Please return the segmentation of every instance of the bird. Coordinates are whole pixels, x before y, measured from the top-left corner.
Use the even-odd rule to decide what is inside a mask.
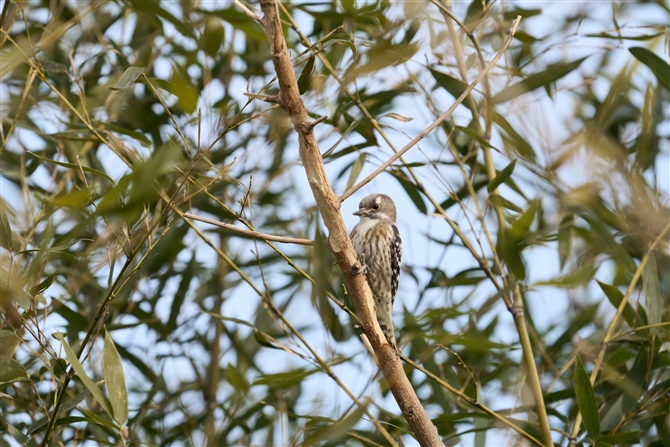
[[[352,230],[350,236],[353,246],[362,265],[360,272],[365,273],[367,281],[372,292],[376,308],[376,316],[380,327],[387,341],[396,352],[398,352],[392,318],[392,310],[398,286],[402,253],[402,242],[396,222],[396,207],[392,199],[384,194],[371,194],[361,200],[358,211],[352,213],[360,218],[359,223]]]

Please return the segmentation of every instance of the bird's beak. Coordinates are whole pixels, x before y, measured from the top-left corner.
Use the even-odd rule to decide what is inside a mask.
[[[358,216],[362,216],[364,213],[364,211],[359,209],[359,210],[353,213],[353,215]]]

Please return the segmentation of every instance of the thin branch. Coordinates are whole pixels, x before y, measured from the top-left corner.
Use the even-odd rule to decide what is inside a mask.
[[[252,19],[260,23],[262,20],[262,18],[248,8],[243,4],[242,4],[240,0],[234,0],[234,4],[246,15]]]
[[[459,97],[452,106],[429,126],[367,177],[346,191],[339,199],[343,201],[367,184],[413,147],[452,114],[455,110],[468,96],[477,85],[495,65],[505,52],[507,48],[512,41],[522,16],[518,16],[513,24],[512,29],[507,39],[500,50],[484,69]]]
[[[240,228],[232,224],[222,222],[189,213],[184,213],[184,217],[213,225],[230,230],[256,238],[264,240],[310,246],[314,245],[314,241],[307,239],[293,238],[289,237],[277,236],[250,230]]]
[[[300,97],[295,72],[292,65],[279,17],[277,0],[261,0],[261,8],[264,14],[262,23],[267,33],[270,43],[270,53],[277,75],[280,91],[280,104],[287,113],[299,135],[299,153],[316,202],[329,233],[328,242],[341,269],[355,305],[361,322],[361,327],[373,348],[381,370],[394,397],[420,445],[425,446],[441,446],[442,442],[435,426],[427,414],[411,385],[396,353],[383,336],[375,315],[372,294],[364,274],[356,273],[356,267],[360,268],[360,262],[352,245],[340,211],[341,200],[333,191],[328,181],[320,150],[310,123],[312,121]]]

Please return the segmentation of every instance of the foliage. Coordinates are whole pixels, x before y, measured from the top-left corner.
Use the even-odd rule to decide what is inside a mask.
[[[261,99],[278,93],[264,30],[232,2],[129,2],[5,2],[2,17],[2,122],[0,242],[1,249],[0,416],[4,444],[40,445],[48,432],[52,443],[241,445],[387,445],[382,429],[412,445],[408,430],[357,333],[355,313],[335,267],[297,155],[297,140],[285,112]],[[664,2],[626,2],[577,7],[547,3],[533,10],[513,2],[370,2],[281,3],[282,14],[304,101],[315,118],[330,115],[316,129],[331,183],[340,194],[377,167],[446,110],[498,51],[518,14],[522,23],[504,57],[453,115],[364,190],[390,192],[400,206],[399,219],[406,257],[395,316],[408,374],[446,444],[521,444],[543,439],[531,382],[539,378],[555,443],[587,445],[669,445],[670,347],[669,309],[668,112],[670,68],[662,51],[669,13]],[[186,212],[276,235],[315,239],[314,247],[276,244],[193,221]],[[530,339],[537,376],[521,358],[523,336]],[[355,197],[343,205],[345,214],[355,210]],[[524,308],[521,328],[512,315]]]

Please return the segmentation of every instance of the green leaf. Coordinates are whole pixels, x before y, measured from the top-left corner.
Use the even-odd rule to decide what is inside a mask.
[[[18,442],[23,445],[27,445],[28,444],[29,438],[22,432],[12,425],[10,424],[6,424],[6,428],[8,433]]]
[[[283,373],[261,375],[253,382],[253,386],[262,385],[267,385],[274,389],[279,389],[286,388],[301,383],[304,379],[318,371],[316,369],[306,370],[303,368],[299,368],[295,370]]]
[[[550,280],[537,282],[532,286],[554,286],[568,289],[584,285],[590,281],[598,270],[598,266],[593,266],[586,268],[580,268],[566,275]]]
[[[365,164],[367,156],[367,153],[364,152],[359,155],[354,163],[353,163],[347,183],[346,189],[348,190],[351,186],[353,186],[359,176],[362,169]]]
[[[663,35],[665,34],[663,33],[650,34],[635,36],[629,36],[618,34],[609,34],[605,32],[600,33],[592,34],[585,34],[584,37],[598,38],[602,38],[620,40],[627,40],[642,41],[651,40]]]
[[[34,297],[48,289],[53,283],[55,279],[56,273],[55,271],[54,273],[48,276],[41,282],[37,285],[30,289],[30,294]]]
[[[282,347],[276,345],[272,339],[272,338],[263,332],[257,330],[254,333],[254,338],[258,344],[264,347],[274,349],[282,350]]]
[[[124,372],[121,360],[112,338],[107,330],[105,332],[105,339],[103,353],[103,361],[105,382],[113,411],[114,419],[119,425],[123,425],[127,421],[128,415],[128,397]]]
[[[570,254],[572,238],[572,226],[574,222],[574,216],[567,216],[562,219],[557,235],[560,266],[561,271],[562,270],[569,255]]]
[[[552,83],[562,78],[580,66],[586,57],[567,63],[559,63],[549,67],[544,71],[530,75],[525,79],[505,89],[493,97],[491,101],[493,105],[497,105],[539,88],[548,86]]]
[[[504,198],[498,194],[493,194],[489,196],[489,201],[494,205],[506,208],[519,213],[524,212],[520,207],[508,200]]]
[[[326,425],[310,434],[302,443],[303,446],[322,445],[324,442],[328,445],[336,445],[349,438],[348,434],[361,419],[366,412],[367,403],[359,406],[347,416],[338,420],[331,424]]]
[[[62,162],[46,158],[39,155],[35,153],[30,151],[25,151],[38,159],[60,166],[79,171],[80,170],[80,166],[76,164]],[[86,172],[103,177],[107,180],[113,185],[114,181],[108,175],[101,171],[82,165],[81,169]]]
[[[523,241],[526,237],[530,230],[530,228],[537,212],[540,207],[540,204],[538,200],[534,200],[529,205],[527,209],[513,221],[509,230],[509,233],[512,237],[514,241]]]
[[[597,440],[600,434],[600,422],[595,395],[592,385],[588,376],[583,367],[581,360],[578,358],[574,368],[573,379],[573,383],[578,407],[582,415],[584,426],[592,440]]]
[[[366,54],[366,61],[361,65],[355,66],[349,69],[345,74],[345,82],[349,82],[371,73],[379,71],[387,67],[400,64],[410,59],[418,51],[419,47],[418,42],[408,43],[404,42],[396,44],[389,40],[383,40],[370,48]]]
[[[229,363],[226,369],[226,378],[229,383],[237,390],[242,392],[246,394],[249,390],[250,386],[245,376],[241,374],[238,368]]]
[[[503,135],[503,139],[506,147],[508,147],[515,153],[525,160],[532,163],[536,163],[536,157],[535,152],[532,147],[509,123],[504,117],[496,112],[493,112],[493,120],[507,135]]]
[[[497,174],[495,178],[490,181],[487,187],[488,192],[492,192],[493,191],[509,177],[510,177],[514,170],[517,160],[515,159],[510,163],[501,171]]]
[[[607,443],[612,445],[633,444],[637,444],[640,440],[640,436],[643,430],[638,430],[634,431],[624,432],[619,432],[614,434],[602,436],[599,440],[599,442]]]
[[[121,77],[113,87],[109,87],[110,90],[117,91],[125,89],[131,85],[141,76],[144,71],[145,67],[130,67],[126,69]]]
[[[129,0],[129,2],[133,8],[150,16],[154,16],[159,17],[171,23],[179,32],[181,34],[192,39],[196,39],[196,35],[190,21],[180,19],[161,7],[159,2],[140,0]]]
[[[14,237],[6,210],[8,206],[4,201],[0,199],[0,247],[3,247],[10,251],[14,250],[13,249],[13,243]]]
[[[173,72],[171,80],[172,92],[179,100],[179,105],[182,110],[187,113],[190,114],[194,113],[197,108],[198,92],[192,82],[190,77],[186,71],[180,67],[175,66]]]
[[[315,66],[315,55],[310,55],[298,79],[297,83],[299,88],[299,92],[301,95],[307,92],[311,85],[311,81]]]
[[[511,21],[515,20],[518,15],[522,16],[524,20],[528,19],[528,18],[542,14],[542,9],[535,8],[531,9],[527,9],[519,7],[513,7],[513,8],[504,12],[503,17],[505,21]]]
[[[75,372],[85,386],[102,407],[105,412],[112,418],[114,417],[112,407],[110,402],[99,387],[90,379],[79,361],[77,356],[65,339],[64,334],[59,333],[54,335],[54,338],[60,340],[66,353],[67,358]]]
[[[268,43],[268,38],[261,25],[236,8],[234,7],[224,9],[207,11],[208,13],[217,16],[221,18],[235,28],[243,32],[248,38],[257,42]]]
[[[225,35],[225,30],[219,19],[208,18],[205,24],[203,34],[200,39],[200,47],[208,56],[215,56],[219,51],[222,45]]]
[[[654,253],[651,253],[642,273],[642,283],[645,296],[645,308],[648,320],[648,324],[656,324],[661,322],[662,310],[660,286],[657,266]],[[659,328],[650,328],[651,333],[655,335],[659,334]]]
[[[427,207],[416,185],[407,179],[401,171],[397,170],[398,171],[392,171],[392,173],[399,182],[419,211],[424,214],[427,214]]]
[[[492,148],[498,150],[493,146],[487,141],[483,138],[473,129],[469,127],[457,126],[455,128],[474,140],[483,146]]]
[[[430,71],[438,85],[442,87],[456,99],[464,93],[468,86],[465,82],[450,75],[429,67]],[[468,95],[462,103],[466,107],[472,109],[473,105],[472,96]]]
[[[90,323],[88,319],[83,315],[71,309],[64,304],[56,305],[54,309],[57,314],[64,318],[68,323],[67,327],[69,331],[86,331]]]
[[[139,131],[131,130],[109,123],[98,121],[94,121],[98,124],[114,132],[131,137],[132,138],[139,141],[142,146],[147,147],[151,147],[151,140],[143,133]]]
[[[658,56],[646,48],[638,47],[633,47],[628,49],[632,55],[646,66],[649,67],[658,80],[660,85],[661,85],[670,91],[670,65]]]
[[[640,347],[638,351],[634,362],[631,368],[629,369],[620,386],[623,391],[622,406],[623,413],[629,413],[634,410],[637,406],[638,401],[643,394],[647,387],[646,379],[650,373],[649,368],[649,358],[648,353],[649,351],[647,347]]]
[[[624,295],[617,287],[610,285],[597,281],[597,282],[615,309],[618,309],[623,299]],[[631,306],[627,303],[624,309],[623,313],[623,317],[630,327],[634,327],[636,317],[635,312]]]

